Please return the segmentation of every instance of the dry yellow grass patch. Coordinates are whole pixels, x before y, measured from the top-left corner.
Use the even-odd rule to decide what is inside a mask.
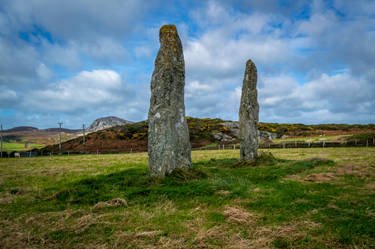
[[[0,196],[0,204],[8,204],[12,203],[15,197],[15,196],[10,194],[6,192],[4,194],[3,192]]]
[[[94,205],[93,209],[96,210],[97,210],[109,207],[115,207],[124,206],[128,206],[128,205],[125,199],[121,198],[115,198],[111,200],[106,202],[98,202],[98,203]]]
[[[83,216],[76,220],[76,223],[73,230],[74,230],[75,233],[80,233],[84,231],[92,225],[97,223],[97,221],[95,217],[93,215],[89,214],[84,216]]]
[[[234,206],[230,206],[226,207],[223,213],[227,218],[228,223],[229,222],[247,225],[252,224],[254,224],[256,221],[256,215],[246,211],[241,208]]]
[[[158,230],[156,231],[130,232],[124,231],[118,231],[114,233],[116,238],[115,243],[110,248],[134,248],[155,249],[161,248],[182,249],[187,248],[186,243],[183,239],[179,239],[162,236],[160,236],[163,232]]]
[[[249,234],[250,244],[248,248],[254,249],[259,248],[273,248],[272,244],[275,239],[283,239],[289,241],[296,241],[302,239],[308,235],[312,231],[318,229],[321,225],[317,223],[310,221],[306,219],[301,219],[298,221],[284,223],[282,226],[262,227],[257,227]]]
[[[222,190],[218,191],[216,191],[216,194],[218,194],[226,196],[230,194],[230,191]]]

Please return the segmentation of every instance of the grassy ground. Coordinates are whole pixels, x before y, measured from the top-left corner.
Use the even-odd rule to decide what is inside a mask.
[[[276,143],[289,142],[299,141],[303,142],[310,141],[323,141],[321,140],[330,141],[340,141],[338,140],[351,136],[349,135],[340,135],[336,136],[325,136],[309,137],[305,137],[287,138],[281,138],[272,140],[272,142]]]
[[[375,148],[313,148],[271,150],[275,157],[265,154],[256,167],[238,167],[239,150],[195,151],[192,156],[195,168],[191,173],[179,172],[164,179],[150,179],[147,173],[147,153],[107,155],[66,156],[0,159],[0,248],[375,248]]]
[[[3,151],[24,151],[29,150],[34,148],[38,148],[39,149],[45,146],[46,145],[40,144],[28,144],[28,146],[26,149],[24,143],[12,143],[4,142],[3,145]]]

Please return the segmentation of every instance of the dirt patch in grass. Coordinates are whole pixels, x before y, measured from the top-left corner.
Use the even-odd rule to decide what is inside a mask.
[[[339,164],[341,165],[337,165],[336,170],[331,172],[318,173],[314,173],[306,176],[307,177],[304,177],[300,175],[290,175],[285,178],[287,180],[291,180],[303,182],[308,183],[308,182],[321,183],[327,182],[336,181],[338,177],[349,176],[353,176],[358,177],[362,179],[365,179],[375,175],[374,171],[371,167],[348,164]]]
[[[328,182],[335,178],[335,175],[332,173],[319,173],[315,174],[312,174],[304,178],[304,181],[317,182],[319,183]]]
[[[227,207],[226,207],[223,213],[227,218],[227,221],[233,223],[242,224],[246,225],[253,224],[256,222],[257,217],[256,215],[246,211],[241,208],[234,206],[229,206]]]
[[[371,183],[369,184],[368,184],[365,186],[366,188],[371,190],[375,190],[375,183]]]
[[[337,174],[340,175],[356,176],[360,178],[366,178],[370,176],[375,176],[375,174],[372,168],[371,167],[363,166],[359,166],[351,164],[341,164],[343,165],[338,165]]]

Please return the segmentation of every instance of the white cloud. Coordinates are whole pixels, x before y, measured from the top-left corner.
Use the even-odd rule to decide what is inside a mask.
[[[322,74],[319,78],[308,82],[302,85],[298,84],[292,77],[284,76],[266,78],[262,79],[262,83],[259,90],[259,95],[262,117],[269,122],[273,119],[282,120],[289,123],[304,120],[315,123],[331,121],[329,122],[342,122],[346,119],[352,122],[356,119],[369,120],[371,116],[375,116],[375,112],[371,106],[375,105],[375,102],[369,89],[375,89],[368,82],[360,78],[355,78],[348,72],[332,75]],[[294,115],[288,121],[288,114]],[[354,117],[350,120],[348,116]]]
[[[40,63],[36,70],[37,73],[40,78],[43,79],[47,80],[51,78],[53,74],[53,73],[44,63]]]
[[[59,81],[50,85],[48,89],[44,90],[37,90],[31,91],[28,97],[24,102],[25,106],[41,111],[55,111],[73,113],[84,109],[88,109],[100,107],[100,105],[106,105],[121,102],[121,97],[116,93],[123,91],[122,87],[125,87],[119,74],[111,70],[95,70],[91,72],[84,71],[73,77]]]
[[[329,7],[326,1],[290,1],[284,6],[275,0],[227,1],[208,1],[186,2],[181,5],[162,5],[163,16],[157,12],[146,12],[158,5],[153,1],[128,0],[124,1],[72,0],[60,1],[38,0],[23,1],[19,0],[1,1],[0,23],[0,84],[2,105],[17,112],[13,117],[22,123],[23,117],[49,122],[61,115],[71,123],[94,119],[99,116],[114,115],[133,120],[146,119],[150,93],[149,84],[153,66],[153,56],[158,48],[158,26],[175,20],[184,48],[186,71],[185,105],[187,114],[192,116],[237,119],[245,63],[250,57],[258,68],[258,83],[261,120],[272,122],[374,122],[375,64],[375,21],[372,15],[375,4],[370,0],[359,0],[352,3],[346,1],[334,0]],[[188,15],[180,15],[176,8],[181,6]],[[105,68],[108,70],[92,70],[95,68]]]
[[[16,100],[17,99],[17,95],[15,91],[10,90],[6,90],[2,89],[0,92],[0,98],[1,102],[6,101]]]

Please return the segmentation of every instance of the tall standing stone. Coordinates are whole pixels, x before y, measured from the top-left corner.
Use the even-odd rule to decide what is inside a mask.
[[[149,165],[151,176],[163,176],[171,172],[177,168],[192,168],[191,155],[191,151],[188,127],[185,115],[184,95],[185,75],[185,66],[182,45],[175,25],[165,25],[161,27],[159,35],[160,43],[160,47],[155,62],[155,68],[152,75],[151,86],[151,95],[150,106],[148,116],[148,145]]]
[[[257,97],[257,91],[256,87],[257,81],[257,70],[255,64],[251,60],[247,60],[243,83],[241,101],[239,113],[240,133],[240,156],[241,160],[252,160],[257,158],[258,142],[258,131],[259,111],[259,107]]]

